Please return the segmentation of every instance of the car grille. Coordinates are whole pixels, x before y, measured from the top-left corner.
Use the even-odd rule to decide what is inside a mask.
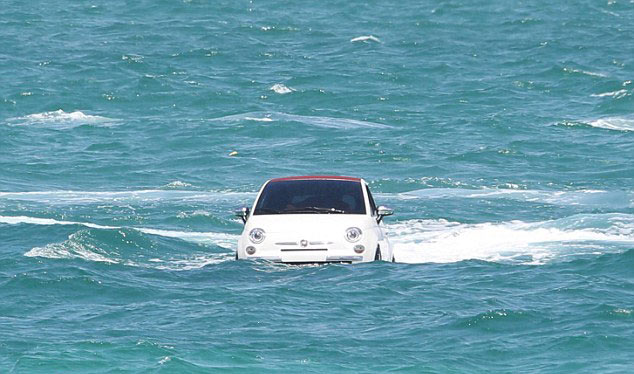
[[[300,244],[297,242],[276,242],[275,245],[282,246],[297,246]],[[311,241],[307,243],[310,245],[325,245],[332,244],[334,243],[330,242],[325,243],[321,241]]]
[[[281,248],[283,249],[279,249],[283,252],[307,252],[322,251],[326,251],[329,249],[325,248]]]

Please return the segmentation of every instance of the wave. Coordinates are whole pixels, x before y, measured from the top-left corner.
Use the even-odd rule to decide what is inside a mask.
[[[622,214],[587,214],[573,216],[561,219],[534,223],[518,221],[491,223],[467,224],[442,220],[412,220],[386,225],[390,240],[394,247],[394,254],[397,262],[416,263],[447,263],[475,259],[484,261],[527,264],[542,264],[553,261],[585,255],[597,255],[612,251],[624,251],[634,243],[634,215]]]
[[[162,258],[157,256],[157,252],[147,253],[124,253],[118,248],[110,250],[106,241],[95,238],[93,233],[84,229],[71,234],[67,240],[32,248],[23,255],[27,257],[39,257],[55,259],[82,259],[88,261],[100,262],[130,266],[172,270],[187,270],[200,268],[210,264],[214,264],[234,259],[233,258],[238,235],[215,232],[193,232],[137,227],[109,226],[84,222],[64,221],[52,219],[22,216],[0,216],[0,223],[11,224],[58,225],[75,225],[112,232],[109,236],[113,235],[125,243],[138,242],[141,238],[130,238],[130,234],[135,232],[148,235],[176,239],[206,246],[215,246],[223,248],[228,251],[209,253],[205,249],[205,253],[167,254]],[[144,245],[136,245],[133,249],[153,247],[152,243]]]
[[[138,247],[132,248],[137,251],[124,252],[118,247],[113,247],[86,230],[81,230],[70,235],[67,240],[56,243],[51,243],[41,247],[34,247],[23,255],[27,257],[38,257],[54,259],[81,259],[86,261],[101,262],[112,264],[122,264],[126,266],[141,267],[168,270],[188,270],[201,268],[207,265],[233,260],[233,252],[211,253],[199,253],[178,254],[168,253],[162,257],[154,252],[138,252]],[[192,233],[182,233],[159,230],[151,235],[164,235],[172,237],[182,238]],[[120,231],[109,237],[115,240],[127,239],[128,235]],[[145,246],[152,247],[152,243]],[[146,231],[155,231],[149,229]]]
[[[573,127],[586,127],[586,126],[610,130],[627,132],[634,131],[634,119],[629,117],[606,117],[592,120],[572,121],[567,121],[559,122],[558,125]]]
[[[235,250],[237,241],[239,236],[233,234],[213,232],[191,232],[144,228],[138,228],[132,227],[131,229],[147,234],[171,238],[174,238],[190,242],[201,244],[209,244],[218,246],[227,249]]]
[[[151,265],[137,265],[143,267],[149,267],[161,270],[190,270],[199,269],[209,265],[213,265],[234,260],[234,253],[214,253],[216,254],[199,255],[191,256],[187,258],[179,259],[159,260],[161,259],[150,259],[149,261],[154,263]]]
[[[350,42],[354,42],[352,43],[359,42],[369,42],[369,41],[377,43],[381,43],[381,40],[378,38],[372,35],[363,35],[351,39]]]
[[[67,221],[62,221],[48,218],[44,218],[23,216],[0,216],[0,223],[16,225],[14,224],[23,224],[46,225],[73,225],[84,226],[90,228],[110,230],[115,229],[119,229],[122,227],[114,226],[107,226],[90,223],[83,222]]]
[[[615,207],[619,208],[628,207],[634,207],[634,192],[624,191],[587,190],[565,191],[526,190],[512,189],[496,189],[492,188],[476,189],[448,188],[429,188],[394,194],[377,194],[378,197],[389,199],[399,199],[403,200],[416,199],[447,199],[452,198],[475,199],[504,199],[519,200],[527,202],[532,202],[545,203],[555,205],[579,205],[592,206]]]
[[[295,89],[288,87],[283,84],[277,83],[279,84],[275,84],[269,89],[271,90],[278,94],[287,94],[296,91]]]
[[[244,120],[260,122],[274,122],[272,121],[274,120],[269,117],[259,117],[261,118],[253,117],[244,117]]]
[[[310,116],[298,115],[276,112],[248,112],[250,113],[237,114],[210,119],[210,121],[231,123],[232,122],[257,121],[260,122],[277,122],[281,121],[288,122],[295,122],[322,128],[347,129],[368,128],[382,129],[393,127],[388,125],[379,123],[351,119],[319,116]]]
[[[594,127],[612,130],[623,131],[634,131],[634,119],[629,118],[617,117],[608,117],[587,122],[588,125]]]
[[[192,187],[192,184],[185,182],[181,182],[183,181],[175,180],[177,181],[173,181],[163,186],[162,188],[171,189],[175,189],[187,187]]]
[[[235,243],[238,239],[238,235],[214,232],[190,232],[138,227],[124,226],[113,226],[101,225],[85,222],[69,221],[65,221],[47,218],[43,218],[23,216],[0,216],[0,223],[9,224],[58,225],[70,225],[83,226],[89,228],[105,230],[118,230],[125,229],[137,231],[146,234],[171,238],[175,238],[190,242],[201,244],[212,244],[227,249],[235,249]]]
[[[619,99],[628,95],[629,91],[625,89],[621,89],[616,91],[606,92],[598,94],[592,94],[589,96],[594,97],[612,97],[618,99]]]
[[[118,263],[121,261],[109,257],[108,254],[97,246],[87,243],[82,243],[77,240],[78,233],[74,233],[69,236],[68,240],[60,243],[52,243],[42,247],[34,247],[23,255],[27,257],[39,257],[57,259],[65,259],[78,258],[88,261],[112,263]]]
[[[151,190],[115,191],[42,191],[20,192],[0,192],[0,200],[25,201],[50,204],[86,204],[107,202],[112,203],[120,203],[162,201],[199,201],[203,202],[218,201],[229,201],[248,198],[255,197],[256,192],[212,191],[165,190],[149,189]],[[181,187],[169,183],[165,188]]]
[[[60,125],[63,127],[74,127],[85,124],[95,124],[100,123],[104,124],[113,122],[116,120],[106,117],[86,114],[80,111],[66,112],[61,109],[60,110],[32,114],[21,117],[17,117],[8,119],[8,123],[13,124],[25,125],[34,124],[53,124]]]
[[[595,77],[606,78],[607,76],[606,74],[597,72],[587,71],[586,70],[571,68],[565,67],[564,66],[563,71],[567,73],[572,73],[586,75]]]

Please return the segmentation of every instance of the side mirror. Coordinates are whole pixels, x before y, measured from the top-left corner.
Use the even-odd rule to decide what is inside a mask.
[[[391,209],[387,207],[383,206],[379,206],[377,209],[378,219],[377,217],[377,222],[379,222],[380,223],[385,216],[389,216],[394,214],[394,211]]]
[[[243,223],[246,223],[250,210],[248,207],[243,207],[240,209],[235,211],[235,216],[242,219]]]

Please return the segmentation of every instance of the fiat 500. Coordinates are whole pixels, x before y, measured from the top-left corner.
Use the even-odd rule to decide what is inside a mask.
[[[235,213],[245,224],[243,232],[238,241],[236,259],[259,259],[287,263],[367,262],[377,260],[394,261],[392,247],[382,227],[383,217],[394,214],[392,210],[383,206],[377,207],[367,184],[363,179],[338,176],[300,176],[271,179],[262,186],[251,209],[244,207]]]

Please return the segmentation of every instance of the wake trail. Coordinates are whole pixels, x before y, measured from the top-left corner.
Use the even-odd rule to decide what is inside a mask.
[[[581,214],[554,220],[534,222],[512,221],[475,223],[471,224],[441,220],[410,220],[387,224],[385,227],[397,261],[408,263],[448,263],[474,259],[492,262],[528,264],[540,264],[587,255],[622,252],[634,246],[634,215],[619,213]],[[231,252],[235,249],[238,235],[220,232],[193,232],[142,227],[109,226],[91,223],[22,216],[0,216],[0,223],[11,224],[58,225],[76,225],[103,230],[134,230],[145,234],[178,239],[189,242],[219,246]],[[26,256],[61,257],[70,250],[71,255],[97,261],[109,261],[107,254],[100,253],[98,248],[77,247],[77,240],[71,240],[76,233],[70,236],[68,243],[54,243],[44,247],[33,248]]]
[[[393,246],[396,261],[410,263],[448,263],[474,259],[492,262],[532,264],[541,264],[573,257],[625,251],[634,244],[634,215],[613,213],[611,214],[582,214],[555,220],[536,222],[510,221],[506,222],[469,224],[439,220],[412,220],[386,225],[389,238]]]
[[[180,239],[185,241],[203,244],[213,244],[228,249],[235,249],[234,241],[237,241],[238,236],[233,234],[214,232],[194,232],[158,229],[150,228],[127,226],[116,226],[100,225],[88,222],[66,221],[44,218],[21,216],[0,216],[0,223],[11,224],[11,225],[22,224],[47,225],[74,225],[103,230],[118,230],[125,229],[134,230],[145,234]]]

